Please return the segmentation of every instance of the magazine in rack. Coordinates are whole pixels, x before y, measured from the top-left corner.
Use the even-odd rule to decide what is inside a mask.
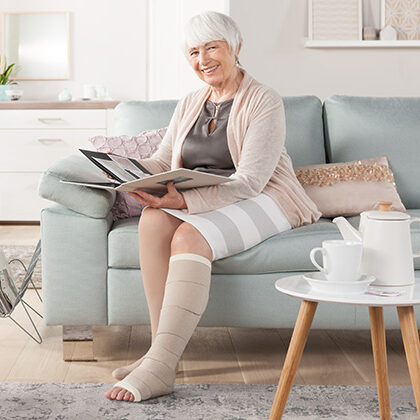
[[[92,173],[78,173],[73,180],[61,180],[62,183],[79,185],[102,189],[114,190],[124,192],[129,192],[138,189],[155,194],[161,194],[167,192],[167,184],[172,181],[178,190],[182,190],[199,187],[215,185],[222,183],[228,182],[232,179],[228,177],[182,168],[169,171],[153,175],[136,160],[118,155],[87,150],[79,149],[86,157],[112,179],[108,178],[104,175],[99,174],[92,180]]]

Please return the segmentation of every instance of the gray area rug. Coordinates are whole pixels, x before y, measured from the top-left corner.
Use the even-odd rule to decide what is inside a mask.
[[[0,388],[0,420],[23,419],[78,419],[82,420],[93,419],[148,419],[161,420],[172,419],[193,420],[204,419],[219,420],[250,419],[268,419],[277,386],[271,385],[218,384],[204,385],[199,384],[177,385],[173,394],[137,403],[109,401],[103,395],[109,388],[110,384],[28,383],[1,383]],[[348,420],[379,419],[379,414],[376,387],[370,386],[293,386],[283,419],[344,419]],[[390,387],[392,419],[418,419],[411,387]]]
[[[22,260],[26,267],[28,267],[35,249],[35,246],[0,246],[0,250],[4,252],[7,261],[9,261],[16,258]],[[16,282],[19,287],[24,277],[25,272],[22,266],[18,263],[11,263],[12,271],[16,279]],[[41,257],[40,257],[36,266],[34,272],[32,279],[34,283],[36,288],[41,288]],[[28,288],[32,288],[31,283]]]

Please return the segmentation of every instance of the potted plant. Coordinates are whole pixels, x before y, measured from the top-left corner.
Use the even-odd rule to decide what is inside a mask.
[[[13,81],[10,80],[10,77],[16,63],[10,64],[8,67],[5,58],[3,66],[0,66],[0,101],[6,101],[9,99],[6,95],[6,91],[9,90],[11,85],[17,85],[17,82]]]

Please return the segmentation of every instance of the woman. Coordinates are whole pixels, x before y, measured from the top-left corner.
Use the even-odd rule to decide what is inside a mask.
[[[121,381],[105,394],[107,398],[134,402],[173,392],[177,364],[207,304],[210,284],[211,262],[243,251],[280,232],[318,220],[320,214],[295,177],[290,158],[285,151],[285,117],[282,99],[276,92],[260,84],[239,67],[238,55],[241,48],[242,38],[237,26],[230,17],[214,12],[206,12],[191,19],[186,27],[186,53],[190,64],[197,75],[207,86],[188,95],[178,103],[165,137],[158,151],[149,159],[142,160],[141,164],[153,174],[182,167],[230,176],[230,182],[216,186],[197,188],[179,193],[171,183],[165,196],[157,197],[138,190],[131,194],[142,204],[148,206],[143,212],[139,224],[140,258],[143,281],[151,319],[152,345],[147,354],[133,364],[116,370],[112,374]]]

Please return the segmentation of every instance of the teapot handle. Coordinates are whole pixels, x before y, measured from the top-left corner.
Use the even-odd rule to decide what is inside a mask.
[[[420,223],[420,218],[411,218],[409,221],[410,225],[415,222],[416,222]],[[417,258],[420,257],[420,251],[416,252],[413,252],[413,258]]]

